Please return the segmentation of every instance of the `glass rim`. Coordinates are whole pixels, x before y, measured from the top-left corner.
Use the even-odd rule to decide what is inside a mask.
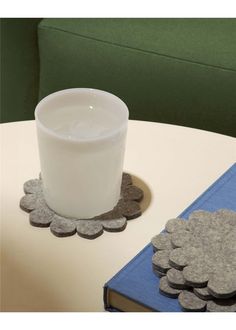
[[[49,135],[57,139],[69,142],[83,143],[94,142],[99,142],[103,140],[108,140],[114,137],[124,130],[126,129],[129,117],[129,111],[127,105],[117,96],[113,94],[106,91],[101,90],[92,88],[68,88],[70,89],[65,89],[57,91],[48,95],[39,101],[39,102],[36,106],[34,113],[36,124],[40,129]],[[125,113],[124,121],[125,122],[118,127],[111,131],[100,136],[96,137],[82,139],[80,138],[69,138],[62,134],[56,132],[52,129],[43,124],[40,118],[40,113],[43,109],[44,105],[46,105],[48,101],[52,100],[58,96],[69,94],[81,94],[84,93],[92,93],[95,95],[104,95],[114,101],[119,102]]]

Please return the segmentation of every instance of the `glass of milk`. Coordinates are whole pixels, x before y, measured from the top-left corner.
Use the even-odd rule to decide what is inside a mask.
[[[119,200],[124,158],[125,144],[129,113],[127,107],[123,101],[114,95],[104,91],[85,88],[73,88],[54,93],[41,100],[37,106],[35,112],[43,188],[45,199],[49,207],[59,214],[68,217],[80,219],[88,219],[113,209]]]

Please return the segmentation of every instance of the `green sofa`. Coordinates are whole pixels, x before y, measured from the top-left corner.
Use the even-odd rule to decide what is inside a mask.
[[[2,19],[2,65],[3,69],[1,93],[1,122],[32,119],[35,106],[39,99],[57,90],[75,87],[88,87],[106,90],[119,96],[129,107],[131,119],[155,121],[203,129],[236,137],[236,19],[68,19]]]

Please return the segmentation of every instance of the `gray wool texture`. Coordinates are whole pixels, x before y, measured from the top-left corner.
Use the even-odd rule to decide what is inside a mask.
[[[41,175],[39,175],[39,179],[32,179],[24,183],[23,188],[25,195],[21,198],[20,203],[21,209],[29,213],[29,220],[31,225],[37,227],[50,227],[50,231],[57,237],[65,237],[74,235],[77,232],[79,236],[88,239],[94,239],[102,235],[104,231],[111,232],[120,232],[126,229],[127,224],[127,220],[134,219],[138,217],[142,214],[139,202],[143,197],[143,191],[139,188],[133,185],[131,175],[123,172],[121,190],[121,197],[118,203],[113,210],[100,215],[98,215],[91,219],[73,219],[62,216],[56,213],[48,207],[44,198],[43,191],[43,183]]]
[[[180,290],[178,298],[180,304],[185,311],[213,311],[218,312],[235,311],[236,297],[236,212],[226,209],[221,209],[214,212],[202,210],[196,210],[189,215],[188,221],[178,218],[167,221],[164,232],[153,237],[151,241],[154,253],[152,260],[153,271],[157,276],[161,277],[160,288],[162,285],[161,293],[168,295],[168,288]],[[165,293],[164,284],[167,289]]]

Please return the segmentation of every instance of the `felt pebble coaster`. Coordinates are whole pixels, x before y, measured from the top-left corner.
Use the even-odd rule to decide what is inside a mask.
[[[179,303],[184,311],[220,311],[218,312],[236,311],[236,211],[224,209],[213,212],[201,210],[194,211],[189,217],[188,221],[180,218],[170,219],[166,224],[164,232],[153,237],[151,241],[154,253],[152,260],[152,265],[154,273],[161,278],[160,287],[160,292],[171,297],[171,289],[180,290],[172,294],[178,296]]]
[[[166,296],[172,298],[177,298],[181,292],[180,290],[170,287],[169,283],[166,276],[163,276],[160,280],[159,289],[160,293],[161,293]]]
[[[94,239],[102,235],[104,231],[111,232],[119,232],[124,230],[127,225],[127,220],[138,218],[142,214],[139,202],[143,199],[143,191],[139,188],[133,185],[131,175],[127,173],[123,173],[122,179],[120,200],[113,210],[90,219],[72,219],[61,216],[49,208],[44,199],[42,186],[43,184],[40,174],[39,179],[32,179],[25,182],[23,188],[25,195],[21,198],[20,203],[21,209],[29,213],[29,220],[31,225],[37,227],[50,227],[50,231],[57,237],[65,237],[74,235],[76,232],[81,237],[88,239]]]
[[[211,300],[215,298],[209,293],[209,292],[207,287],[202,287],[204,288],[194,288],[193,291],[196,296],[197,296],[201,299],[206,300]]]
[[[77,231],[78,235],[84,238],[91,239],[97,238],[99,236],[103,233],[103,228],[102,223],[98,220],[79,220],[77,226]]]
[[[186,289],[188,286],[183,276],[183,272],[179,270],[172,268],[167,271],[167,277],[168,283],[169,283],[171,287],[178,289]]]
[[[171,266],[169,263],[169,257],[170,251],[168,250],[160,250],[155,253],[152,258],[152,264],[154,269],[165,274],[171,267]]]
[[[236,312],[236,298],[233,298],[221,300],[216,300],[202,299],[197,296],[193,292],[185,290],[175,289],[170,286],[168,280],[166,276],[163,276],[160,280],[159,287],[159,291],[161,294],[170,298],[178,298],[180,304],[183,310],[183,311],[194,312],[202,312],[206,311],[211,312]]]
[[[206,307],[208,312],[236,312],[236,299],[231,299],[233,298],[225,300],[220,300],[210,301],[208,302]]]
[[[58,237],[65,237],[74,235],[76,232],[76,226],[74,221],[67,219],[64,218],[57,215],[55,215],[50,225],[50,229],[53,234]]]
[[[206,301],[203,300],[199,298],[193,293],[189,291],[182,291],[179,295],[178,299],[180,304],[184,311],[197,312],[205,311],[206,307]]]

